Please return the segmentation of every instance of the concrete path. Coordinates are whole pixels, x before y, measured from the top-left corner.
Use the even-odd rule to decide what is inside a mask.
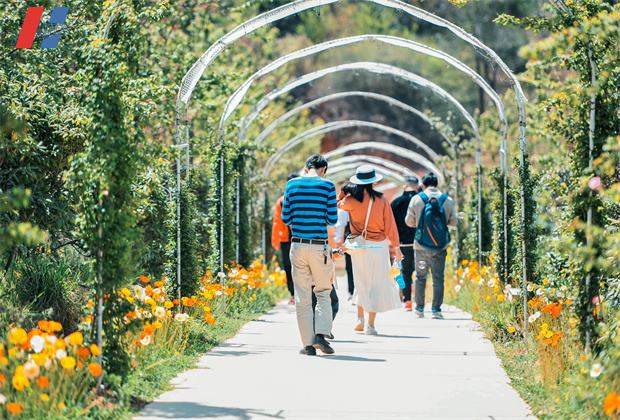
[[[297,328],[294,307],[283,302],[258,320],[247,324],[237,335],[201,358],[195,369],[183,373],[173,380],[174,390],[165,393],[156,401],[146,406],[137,420],[176,419],[494,419],[534,419],[529,408],[510,385],[490,342],[485,339],[470,315],[452,307],[443,305],[445,320],[431,320],[429,312],[423,320],[401,309],[378,315],[376,325],[379,336],[370,336],[353,331],[356,319],[355,307],[347,302],[346,281],[340,280],[341,309],[334,323],[334,355],[304,356],[297,354],[302,347]]]

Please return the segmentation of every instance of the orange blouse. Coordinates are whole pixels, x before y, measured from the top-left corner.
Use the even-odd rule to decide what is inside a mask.
[[[387,238],[393,246],[398,247],[400,243],[397,227],[390,204],[386,197],[383,196],[374,200],[368,220],[367,231],[367,239],[371,241],[382,241]],[[338,208],[343,210],[349,212],[349,216],[351,231],[352,235],[357,235],[361,234],[363,230],[369,203],[370,197],[368,193],[364,191],[364,201],[361,203],[353,197],[340,192],[338,199]]]

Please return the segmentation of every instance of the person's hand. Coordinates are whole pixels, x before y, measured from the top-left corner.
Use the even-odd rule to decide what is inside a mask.
[[[398,261],[402,261],[404,257],[404,255],[403,254],[399,246],[399,248],[395,248],[395,257]]]
[[[277,245],[273,246],[273,247],[275,251],[279,251],[280,246],[278,245]]]

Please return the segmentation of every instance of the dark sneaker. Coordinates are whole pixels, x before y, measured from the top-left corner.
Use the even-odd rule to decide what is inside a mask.
[[[333,348],[330,345],[325,339],[322,334],[317,334],[315,337],[313,347],[316,349],[320,349],[323,353],[328,354],[333,354],[334,352]]]
[[[443,315],[442,315],[441,311],[435,310],[433,310],[432,314],[432,318],[435,319],[444,319]]]
[[[324,336],[325,338],[330,340],[334,340],[334,338],[333,333],[328,333],[330,334],[325,334]]]
[[[300,354],[305,355],[312,355],[312,356],[316,355],[316,349],[312,346],[306,346],[300,350]]]

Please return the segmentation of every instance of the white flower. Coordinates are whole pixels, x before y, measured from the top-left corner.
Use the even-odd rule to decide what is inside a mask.
[[[159,319],[165,317],[166,313],[166,309],[162,307],[156,307],[154,311],[154,315]]]
[[[45,343],[46,341],[44,337],[40,336],[33,336],[30,341],[30,344],[35,353],[40,353],[45,347]]]
[[[244,274],[240,277],[244,280],[246,280],[250,277],[246,274]]]
[[[460,291],[461,287],[461,286],[457,284],[454,288],[457,293]]]
[[[57,337],[53,335],[48,335],[47,337],[46,335],[46,340],[50,342],[53,346],[57,340]]]
[[[590,376],[594,378],[598,377],[602,372],[602,367],[600,363],[595,363],[592,367],[590,372]]]
[[[5,404],[6,401],[6,397],[2,394],[0,394],[0,404]]]
[[[152,337],[149,335],[145,335],[140,341],[140,343],[144,346],[145,346],[149,345],[152,341]]]
[[[544,294],[544,289],[545,288],[541,287],[536,290],[536,295],[538,295],[539,296]]]
[[[217,296],[222,295],[222,291],[220,290],[216,291],[215,293]]]
[[[494,288],[496,285],[496,281],[493,277],[492,279],[490,279],[487,283],[488,286]]]
[[[146,310],[142,312],[142,314],[146,319],[150,319],[152,316],[151,312],[150,312]]]
[[[65,358],[67,355],[66,351],[62,349],[58,349],[55,354],[56,359],[60,360]]]
[[[138,285],[135,285],[133,288],[133,293],[137,298],[142,300],[143,299],[146,297],[145,289]]]
[[[531,291],[529,292],[533,291],[534,287],[534,285],[530,283],[530,284],[527,285],[527,291]]]
[[[533,314],[528,317],[528,322],[531,323],[535,322],[541,315],[539,311]]]
[[[189,319],[189,315],[184,313],[180,313],[175,315],[175,320],[179,322],[183,322]]]
[[[218,272],[217,276],[218,274],[218,277],[222,278],[227,276],[226,275],[226,274],[222,272]]]

